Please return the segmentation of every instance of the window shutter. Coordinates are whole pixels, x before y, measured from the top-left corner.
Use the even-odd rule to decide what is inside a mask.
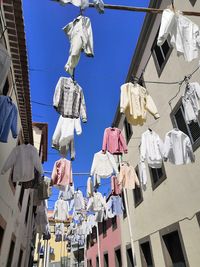
[[[193,141],[194,144],[198,139],[200,139],[200,127],[198,123],[199,122],[194,122],[192,121],[189,125],[189,127]]]

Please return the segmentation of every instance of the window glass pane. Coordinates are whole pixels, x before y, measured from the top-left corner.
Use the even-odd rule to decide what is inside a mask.
[[[188,125],[190,130],[193,141],[194,142],[198,140],[199,138],[200,140],[200,128],[198,122],[193,122],[193,121]]]
[[[115,257],[116,267],[121,267],[122,266],[121,251],[122,250],[118,249],[115,251]]]
[[[147,267],[153,267],[153,263],[151,251],[149,242],[144,242],[146,243],[141,244],[142,260],[142,266]]]
[[[175,115],[176,122],[179,129],[183,132],[189,136],[189,134],[186,124],[185,120],[183,116],[183,114],[181,108],[179,108]]]
[[[1,249],[2,242],[3,240],[4,232],[4,228],[0,226],[0,251]]]
[[[163,53],[165,57],[165,59],[170,49],[170,47],[168,41],[166,40],[163,44],[161,48],[162,48]]]
[[[161,68],[163,63],[164,63],[164,58],[161,51],[160,47],[156,45],[154,49],[158,63],[160,68]]]
[[[165,245],[165,249],[167,250],[167,254],[166,252],[167,258],[168,256],[171,263],[172,261],[172,266],[175,266],[186,267],[185,261],[183,253],[179,236],[178,231],[175,231],[173,232],[163,236],[163,240]]]
[[[6,267],[11,267],[12,266],[12,262],[14,251],[15,243],[12,239],[11,241],[10,248],[8,258]]]

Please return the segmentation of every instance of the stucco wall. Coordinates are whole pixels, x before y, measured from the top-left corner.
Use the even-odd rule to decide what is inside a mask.
[[[199,226],[195,215],[192,219],[193,215],[200,210],[200,191],[199,174],[200,168],[199,164],[200,156],[200,147],[195,152],[196,162],[192,164],[178,166],[174,166],[169,163],[164,163],[167,176],[167,179],[160,184],[155,190],[152,190],[150,175],[147,167],[148,182],[146,191],[143,191],[143,202],[135,209],[132,190],[128,192],[128,198],[132,227],[134,235],[134,240],[137,262],[137,266],[141,266],[139,247],[139,240],[147,236],[150,236],[151,245],[153,253],[153,257],[155,266],[165,266],[164,261],[159,231],[165,227],[180,221],[179,225],[186,253],[186,259],[191,267],[199,266],[200,260],[200,250],[198,244],[200,240]],[[165,134],[173,128],[170,116],[171,109],[168,102],[178,91],[180,85],[166,85],[146,83],[146,87],[153,98],[155,102],[161,117],[159,120],[155,121],[153,117],[148,113],[147,122],[143,127],[137,126],[133,126],[133,134],[128,146],[129,152],[125,159],[129,161],[132,166],[136,167],[139,161],[139,147],[141,134],[149,128],[159,134],[162,139],[164,139]],[[178,57],[174,48],[167,63],[160,77],[158,76],[153,57],[149,54],[159,26],[160,15],[159,15],[152,30],[152,34],[149,39],[146,50],[143,55],[137,76],[141,74],[140,70],[144,69],[145,64],[144,81],[179,81],[183,79],[185,75],[192,73],[194,69],[198,66],[198,59],[190,63],[185,62],[183,57]],[[127,227],[127,219],[121,219],[123,256],[126,262],[125,247],[130,240],[129,233]],[[200,4],[198,0],[193,8],[189,1],[181,1],[175,0],[175,9],[200,11]],[[183,85],[180,92],[172,103],[172,109],[182,95],[185,86]],[[197,71],[190,81],[200,81],[199,71]],[[194,22],[200,25],[200,17],[190,17]],[[122,127],[123,117],[121,123],[118,127]],[[190,221],[186,217],[191,219]]]
[[[107,253],[108,253],[109,262],[109,266],[115,266],[115,249],[120,247],[119,246],[121,245],[120,226],[119,221],[119,217],[117,220],[117,228],[114,230],[112,229],[111,220],[107,221],[107,233],[105,237],[104,238],[101,229],[99,229],[100,236],[99,241],[100,239],[100,248],[101,266],[103,267],[104,265],[104,254]],[[96,265],[96,257],[98,257],[98,250],[97,241],[94,245],[87,250],[87,260],[92,260],[92,266],[95,267]]]

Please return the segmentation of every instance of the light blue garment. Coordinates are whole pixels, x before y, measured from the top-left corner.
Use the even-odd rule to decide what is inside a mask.
[[[17,138],[18,133],[17,130],[17,118],[18,112],[16,107],[11,98],[7,96],[2,96],[4,95],[0,96],[0,141],[6,143],[8,138],[9,132],[11,130],[13,138]]]
[[[122,200],[120,196],[111,196],[107,204],[107,214],[108,218],[113,218],[115,216],[119,216],[123,214],[124,207],[123,204]]]

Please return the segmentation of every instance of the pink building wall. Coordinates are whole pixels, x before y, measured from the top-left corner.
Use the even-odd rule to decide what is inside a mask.
[[[109,266],[110,267],[114,267],[116,266],[115,259],[115,249],[120,248],[121,244],[121,240],[120,225],[119,219],[117,217],[117,228],[113,230],[112,224],[112,220],[110,219],[106,221],[107,228],[106,235],[107,236],[103,236],[102,227],[102,223],[99,223],[100,246],[101,264],[102,267],[104,267],[104,254],[108,252]],[[89,260],[93,261],[92,262],[92,265],[88,264],[88,265],[88,267],[96,267],[96,258],[98,255],[98,253],[97,238],[93,246],[89,245],[89,247],[87,251],[87,261],[89,264]],[[95,228],[94,226],[95,230],[96,232],[96,226]]]

